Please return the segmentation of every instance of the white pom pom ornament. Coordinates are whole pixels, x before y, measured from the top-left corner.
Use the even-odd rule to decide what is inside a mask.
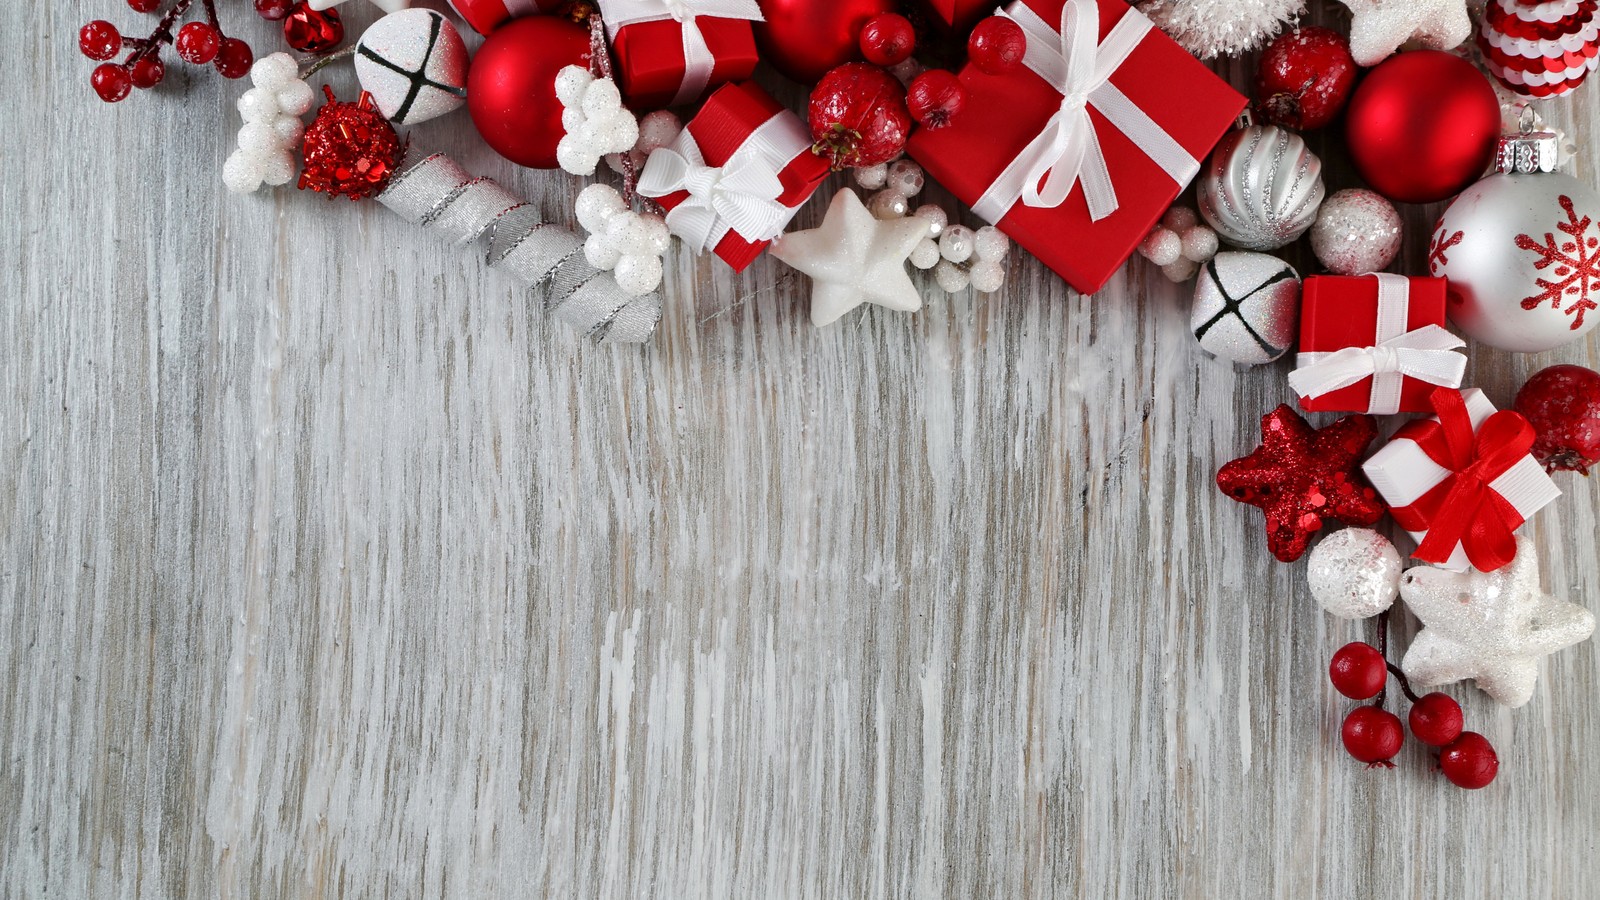
[[[622,104],[619,89],[611,79],[593,77],[587,70],[577,66],[567,66],[557,74],[557,94],[564,107],[562,120],[565,133],[557,147],[558,166],[572,174],[586,176],[593,174],[601,158],[634,150],[642,137],[638,120]]]
[[[1324,538],[1309,554],[1307,576],[1312,595],[1324,610],[1335,617],[1350,619],[1368,618],[1390,608],[1397,596],[1403,567],[1402,559],[1391,542],[1378,532],[1362,528],[1346,528]]]
[[[586,262],[598,269],[612,271],[618,286],[628,295],[639,296],[655,290],[663,276],[662,254],[670,244],[670,233],[661,217],[631,211],[615,188],[601,184],[592,184],[579,193],[574,210],[580,224],[590,233],[583,246]]]
[[[235,104],[245,123],[238,132],[238,149],[223,163],[222,178],[225,186],[235,193],[251,193],[265,184],[275,186],[286,184],[293,179],[295,171],[294,151],[303,136],[304,127],[298,116],[310,108],[312,91],[309,85],[298,78],[298,67],[287,53],[275,53],[258,60],[251,69],[252,88],[242,94]]]

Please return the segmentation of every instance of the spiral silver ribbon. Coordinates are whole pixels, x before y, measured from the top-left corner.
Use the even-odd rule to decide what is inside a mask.
[[[598,343],[639,343],[651,339],[662,315],[657,293],[634,297],[623,292],[610,273],[596,269],[583,257],[583,238],[568,228],[545,222],[533,207],[491,179],[473,177],[445,154],[433,154],[399,172],[376,199],[407,221],[426,226],[457,245],[472,244],[487,236],[486,263],[492,268],[505,271],[528,287],[545,286],[544,310]]]

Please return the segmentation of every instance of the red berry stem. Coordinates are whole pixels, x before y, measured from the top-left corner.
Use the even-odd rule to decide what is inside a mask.
[[[637,191],[639,172],[633,160],[631,151],[624,151],[618,154],[622,170],[623,182],[622,196],[625,203],[632,208],[659,215],[664,211],[654,200],[640,196]],[[612,63],[607,44],[604,23],[600,15],[591,13],[588,17],[591,49],[591,73],[597,77],[609,79],[613,77]]]
[[[213,28],[217,30],[219,37],[225,37],[217,16],[214,0],[202,0],[203,8],[207,21]]]
[[[1386,667],[1390,667],[1387,656],[1388,638],[1389,610],[1384,610],[1377,615],[1377,636],[1376,645],[1378,652]],[[1387,679],[1385,682],[1384,687],[1380,689],[1371,705],[1380,709],[1384,708],[1387,692]]]
[[[1395,678],[1403,693],[1409,701],[1414,704],[1420,701],[1420,697],[1413,690],[1406,675],[1396,664],[1385,661],[1388,670]]]

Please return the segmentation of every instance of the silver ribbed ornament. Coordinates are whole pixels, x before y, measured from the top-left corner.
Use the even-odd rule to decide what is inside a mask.
[[[1223,138],[1213,153],[1198,180],[1198,206],[1202,215],[1227,243],[1248,250],[1273,250],[1292,242],[1313,225],[1325,191],[1321,175],[1321,163],[1297,134],[1275,126],[1246,124]]]

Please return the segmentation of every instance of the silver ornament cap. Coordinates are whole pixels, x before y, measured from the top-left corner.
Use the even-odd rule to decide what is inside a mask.
[[[1502,174],[1552,173],[1557,165],[1560,148],[1560,136],[1552,132],[1533,130],[1529,109],[1525,107],[1521,132],[1502,135],[1498,142],[1495,160],[1495,172]]]

